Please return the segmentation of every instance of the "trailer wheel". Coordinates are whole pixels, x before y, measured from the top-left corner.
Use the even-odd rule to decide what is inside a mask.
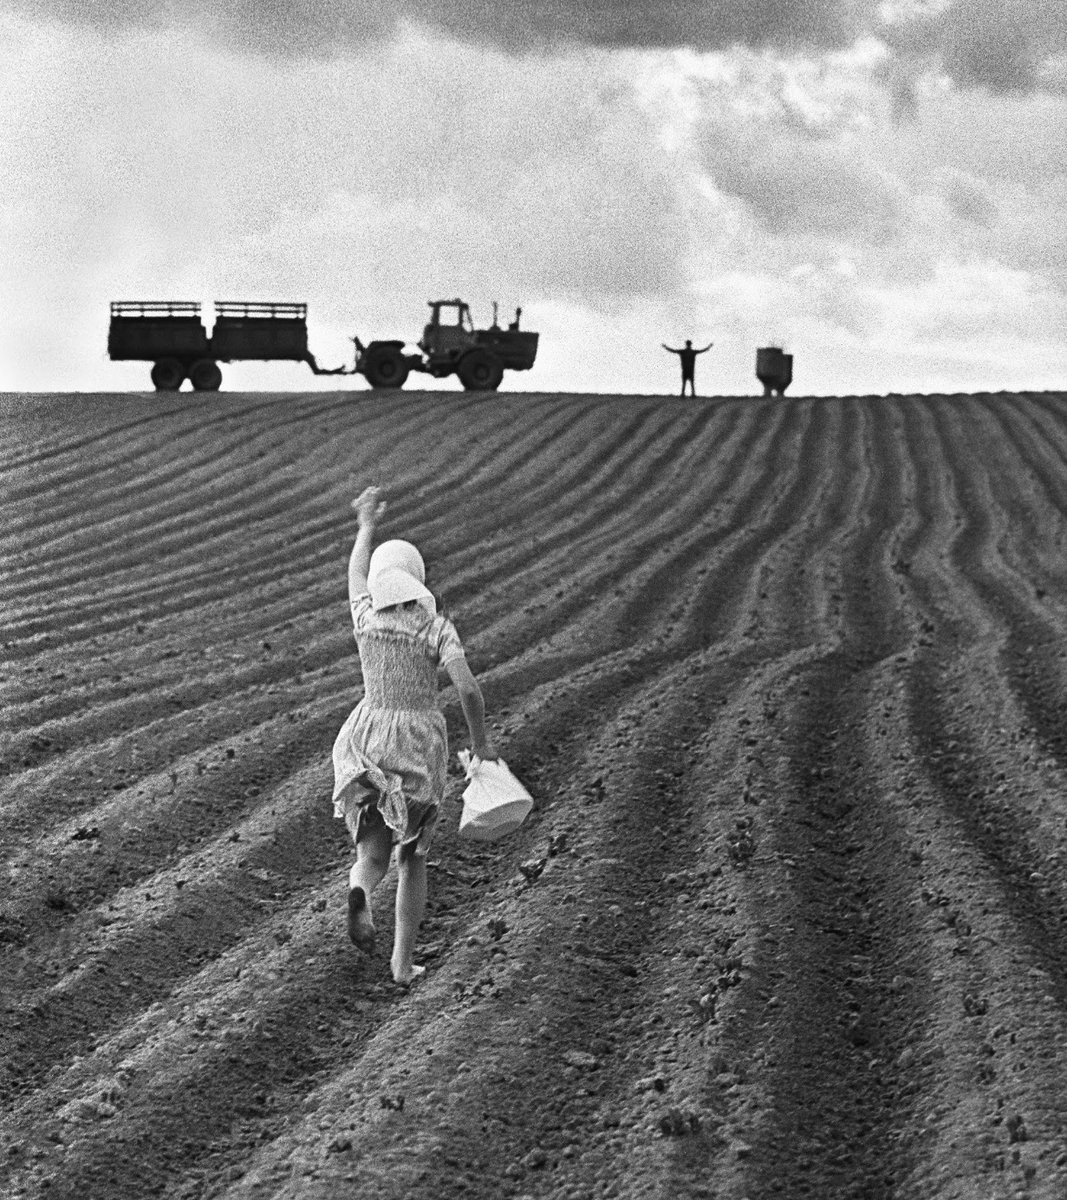
[[[391,347],[383,347],[370,353],[363,373],[373,389],[402,388],[410,371],[401,351]]]
[[[195,362],[189,370],[189,378],[195,390],[217,391],[221,385],[222,379],[222,373],[217,363],[206,359]]]
[[[163,359],[153,365],[150,375],[153,384],[158,391],[175,391],[179,390],[186,374],[185,366],[176,359]]]
[[[465,356],[459,364],[458,372],[461,383],[466,390],[478,390],[495,391],[499,386],[503,378],[503,366],[495,356],[483,350],[475,350]]]

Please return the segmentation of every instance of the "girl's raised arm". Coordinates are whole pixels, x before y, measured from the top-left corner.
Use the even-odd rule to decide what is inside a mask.
[[[367,578],[374,530],[378,519],[385,512],[386,502],[380,499],[380,488],[373,486],[366,488],[350,505],[356,511],[359,528],[350,557],[348,571],[348,584],[350,601],[368,591]]]

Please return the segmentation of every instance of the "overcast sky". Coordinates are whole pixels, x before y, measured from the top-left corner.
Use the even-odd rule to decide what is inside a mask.
[[[462,295],[487,325],[493,299],[543,335],[534,371],[506,377],[511,389],[673,393],[679,368],[659,343],[715,342],[697,368],[702,393],[753,394],[755,347],[779,344],[794,354],[797,395],[1067,387],[1067,11],[1065,0],[675,0],[641,4],[596,0],[412,0],[386,7],[374,0],[96,0],[0,0],[0,238],[0,391],[144,389],[149,365],[106,360],[108,302],[117,298],[306,300],[314,352],[328,366],[351,360],[350,336],[417,338],[430,297]],[[338,387],[297,364],[237,364],[223,368],[228,389]]]

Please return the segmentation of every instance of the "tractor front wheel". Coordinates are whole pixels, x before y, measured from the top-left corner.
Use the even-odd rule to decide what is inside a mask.
[[[199,360],[193,364],[189,371],[189,377],[194,390],[213,391],[219,390],[222,380],[222,373],[217,363],[211,360]]]
[[[486,351],[476,350],[462,358],[458,368],[458,374],[463,387],[467,390],[495,391],[499,386],[503,378],[503,367],[496,357]]]
[[[160,391],[175,391],[179,390],[186,374],[185,366],[176,359],[165,359],[157,362],[153,365],[150,375],[154,387]]]
[[[386,347],[371,352],[364,370],[364,374],[372,388],[381,389],[402,388],[407,378],[409,369],[402,353],[397,349]]]

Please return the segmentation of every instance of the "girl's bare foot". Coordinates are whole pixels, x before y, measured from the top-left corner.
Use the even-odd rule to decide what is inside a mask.
[[[376,930],[373,922],[369,902],[362,887],[351,887],[348,894],[348,934],[351,941],[361,950],[368,954],[374,951],[376,939]]]
[[[392,972],[394,981],[398,984],[405,985],[409,985],[426,971],[424,967],[412,964],[406,968],[399,969],[393,965]]]

